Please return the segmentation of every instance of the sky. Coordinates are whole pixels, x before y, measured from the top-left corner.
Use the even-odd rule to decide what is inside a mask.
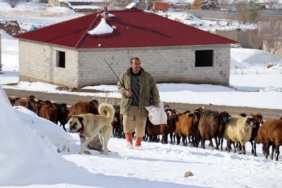
[[[277,162],[264,158],[261,149],[261,144],[257,146],[258,157],[251,156],[250,143],[246,144],[247,151],[246,155],[218,150],[214,150],[206,144],[206,149],[195,148],[187,146],[171,144],[151,143],[143,141],[141,149],[126,149],[124,139],[111,137],[108,147],[110,151],[108,155],[103,155],[91,149],[91,155],[78,154],[80,145],[78,135],[66,132],[60,127],[38,116],[32,112],[22,107],[11,107],[3,88],[10,88],[57,93],[64,92],[56,90],[56,86],[39,82],[32,83],[28,82],[19,82],[18,71],[18,41],[0,29],[2,52],[1,56],[2,66],[2,71],[0,75],[0,114],[1,119],[0,124],[1,129],[0,136],[0,187],[53,187],[57,188],[90,187],[103,187],[107,188],[116,187],[130,188],[159,187],[191,187],[195,188],[210,187],[281,187],[282,171],[281,155]],[[282,63],[281,58],[260,50],[232,48],[230,63],[230,86],[187,84],[162,83],[157,85],[160,91],[161,100],[165,102],[177,102],[201,104],[211,104],[282,109]],[[5,19],[16,19],[27,28],[31,25],[45,25],[76,17],[76,14],[65,9],[51,8],[22,2],[18,8],[12,9],[0,0],[0,23]],[[100,85],[93,88],[108,91],[110,97],[120,97],[115,85]],[[77,95],[83,95],[104,96],[104,93],[78,93]],[[194,175],[185,179],[184,174],[189,171]],[[22,11],[27,12],[28,16],[22,16]],[[180,12],[169,14],[176,17]],[[58,16],[51,17],[51,13]]]

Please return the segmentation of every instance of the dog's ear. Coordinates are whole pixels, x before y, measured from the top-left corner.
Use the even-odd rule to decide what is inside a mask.
[[[78,119],[81,124],[83,120],[83,117],[79,116],[77,116]]]

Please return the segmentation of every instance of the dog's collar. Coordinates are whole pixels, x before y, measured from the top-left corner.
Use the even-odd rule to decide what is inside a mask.
[[[79,136],[82,137],[83,137],[84,128],[84,124],[81,122],[82,127],[78,130],[76,131],[79,132]]]

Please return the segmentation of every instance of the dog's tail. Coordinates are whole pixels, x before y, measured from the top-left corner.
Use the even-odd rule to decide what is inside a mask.
[[[112,122],[113,120],[115,111],[112,105],[107,103],[101,103],[100,105],[99,103],[98,111],[100,115],[106,116],[106,117],[111,119]]]

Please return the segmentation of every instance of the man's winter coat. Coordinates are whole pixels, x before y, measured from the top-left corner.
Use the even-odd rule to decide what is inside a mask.
[[[147,106],[155,105],[160,103],[160,98],[158,89],[156,85],[156,83],[152,75],[144,70],[145,69],[141,68],[140,81],[139,102],[139,107],[138,105],[139,111],[139,115],[144,117],[148,115],[148,111],[144,108]],[[131,68],[130,68],[120,76],[120,79],[117,84],[119,93],[123,96],[122,97],[120,107],[120,113],[123,114],[127,114],[129,106],[130,106],[131,102],[131,97],[127,97],[126,95],[126,91],[131,89]]]

